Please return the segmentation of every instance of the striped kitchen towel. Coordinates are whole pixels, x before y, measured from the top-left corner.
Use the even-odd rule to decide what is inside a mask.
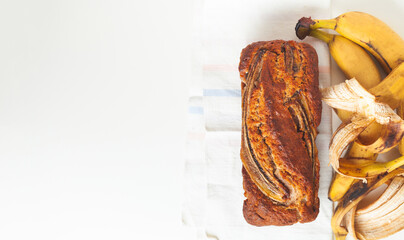
[[[193,64],[188,113],[188,133],[184,188],[183,221],[186,225],[196,227],[199,239],[239,240],[244,239],[292,239],[297,236],[301,239],[333,239],[330,224],[333,206],[327,197],[328,187],[331,179],[332,171],[328,166],[328,146],[331,136],[331,109],[324,106],[322,116],[322,122],[318,129],[317,144],[321,166],[319,195],[320,199],[320,213],[315,222],[283,227],[267,227],[259,228],[248,225],[242,216],[242,207],[244,199],[241,170],[242,164],[239,156],[241,140],[241,94],[238,67],[241,50],[250,43],[256,41],[282,39],[299,41],[295,36],[294,27],[299,17],[312,15],[318,18],[330,18],[329,1],[314,0],[301,2],[297,0],[291,1],[259,0],[253,1],[231,0],[196,0],[194,6],[194,35]],[[327,46],[319,41],[309,39],[305,40],[316,49],[319,57],[320,85],[325,88],[330,85],[330,58]]]

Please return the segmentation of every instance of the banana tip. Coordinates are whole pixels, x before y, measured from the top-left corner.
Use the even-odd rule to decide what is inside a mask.
[[[310,34],[310,25],[311,25],[315,22],[310,18],[312,17],[302,17],[297,23],[295,27],[296,36],[301,40],[302,40],[307,36]]]

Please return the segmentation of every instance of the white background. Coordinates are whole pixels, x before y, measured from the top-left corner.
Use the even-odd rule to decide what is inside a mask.
[[[190,76],[190,49],[191,1],[183,0],[170,1],[78,0],[0,0],[0,239],[193,239],[193,232],[181,226],[181,201],[186,117],[187,83]]]
[[[191,77],[191,37],[194,6],[190,0],[97,0],[0,0],[0,240],[41,239],[180,239],[194,240],[195,236],[193,230],[182,226],[181,219],[182,187],[188,91],[188,84]],[[362,10],[379,16],[403,36],[400,19],[404,8],[398,1],[362,1],[333,1],[333,17],[348,10]]]

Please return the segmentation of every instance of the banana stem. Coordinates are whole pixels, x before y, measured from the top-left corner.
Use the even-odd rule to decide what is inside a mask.
[[[313,23],[310,27],[310,29],[315,29],[322,28],[331,29],[335,30],[335,29],[337,26],[337,20],[335,19],[331,19],[327,20],[313,20],[314,24]]]
[[[300,39],[302,40],[309,35],[311,31],[320,28],[335,29],[337,25],[337,23],[336,19],[322,20],[313,20],[310,18],[302,17],[298,22],[295,27],[296,36]]]
[[[328,45],[331,42],[334,36],[335,35],[330,34],[320,30],[315,30],[317,29],[310,31],[309,35],[313,37],[317,38],[327,43]]]

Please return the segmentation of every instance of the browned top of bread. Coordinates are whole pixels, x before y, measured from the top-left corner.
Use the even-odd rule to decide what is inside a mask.
[[[247,198],[244,204],[244,216],[249,223],[260,226],[265,225],[287,225],[299,222],[306,222],[314,220],[318,213],[319,200],[317,196],[319,175],[319,165],[314,140],[317,134],[316,129],[321,119],[321,98],[318,83],[318,63],[316,51],[308,44],[289,41],[276,40],[267,42],[257,42],[249,45],[242,51],[239,68],[242,81],[243,117],[243,123],[241,157],[245,169],[243,173],[245,193]]]

